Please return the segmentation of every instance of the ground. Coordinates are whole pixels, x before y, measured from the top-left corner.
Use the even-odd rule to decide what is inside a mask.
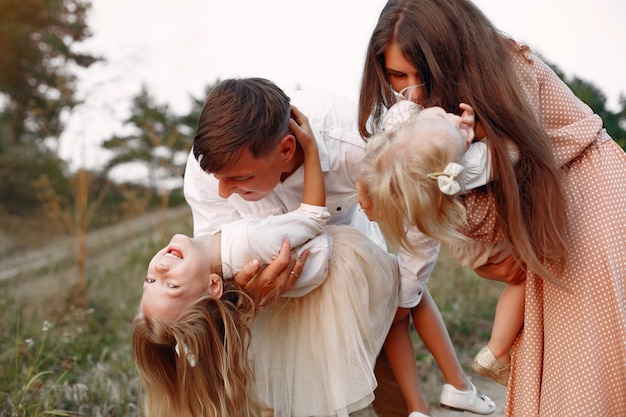
[[[477,375],[473,382],[476,386],[478,390],[488,395],[496,404],[496,412],[490,415],[493,417],[504,417],[504,407],[506,396],[506,387],[488,379]],[[431,407],[431,417],[462,417],[479,416],[470,412],[462,413],[438,407]],[[371,408],[368,408],[352,414],[351,417],[377,417],[375,413]]]
[[[21,281],[19,286],[21,294],[37,293],[33,290],[42,285],[44,274],[34,274],[44,268],[58,272],[65,277],[69,275],[62,272],[64,268],[75,267],[76,239],[69,237],[54,239],[35,249],[20,251],[10,247],[10,240],[0,232],[0,281],[16,279]],[[111,265],[123,258],[128,252],[139,245],[146,239],[161,231],[161,226],[169,222],[190,218],[190,211],[186,205],[166,212],[155,212],[131,219],[112,226],[89,233],[87,240],[87,264]],[[496,402],[497,408],[492,417],[503,416],[506,388],[488,379],[475,375],[473,380],[479,391],[487,394]],[[470,413],[460,413],[449,410],[433,407],[431,411],[433,417],[458,417],[475,415]],[[352,414],[355,417],[377,417],[371,407]],[[56,274],[45,274],[45,287],[51,291],[51,277]],[[66,286],[71,283],[60,283]]]

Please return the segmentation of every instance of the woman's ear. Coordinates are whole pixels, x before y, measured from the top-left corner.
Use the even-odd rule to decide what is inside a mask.
[[[215,273],[211,273],[209,279],[207,291],[210,295],[214,296],[217,298],[221,298],[223,293],[223,278],[219,275]]]

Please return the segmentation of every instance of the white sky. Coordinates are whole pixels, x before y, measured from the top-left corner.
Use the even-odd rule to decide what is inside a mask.
[[[243,76],[260,76],[270,79],[285,89],[299,88],[328,90],[343,94],[356,100],[366,46],[385,0],[93,0],[93,7],[88,22],[94,36],[82,46],[93,55],[104,55],[108,62],[82,71],[79,94],[87,102],[71,114],[67,132],[61,137],[60,154],[75,167],[99,168],[108,158],[100,149],[100,142],[115,133],[121,133],[121,121],[127,117],[130,101],[139,91],[143,82],[159,104],[167,104],[179,115],[188,111],[192,96],[203,98],[204,88],[219,79]],[[626,94],[626,49],[623,44],[626,4],[623,0],[528,0],[524,1],[474,0],[497,27],[526,43],[570,76],[574,75],[591,82],[607,95],[609,108],[616,111],[619,94]]]

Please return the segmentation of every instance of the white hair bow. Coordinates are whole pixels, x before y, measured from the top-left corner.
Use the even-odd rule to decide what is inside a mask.
[[[460,173],[463,171],[464,167],[459,164],[454,162],[450,162],[445,168],[443,172],[432,173],[428,174],[428,178],[437,180],[439,188],[442,193],[449,195],[455,195],[462,189],[457,179]]]
[[[194,354],[190,350],[186,344],[183,344],[183,348],[184,354],[191,367],[195,367],[196,365],[196,358]],[[178,346],[178,343],[175,347],[175,349],[176,353],[180,356],[179,344]]]

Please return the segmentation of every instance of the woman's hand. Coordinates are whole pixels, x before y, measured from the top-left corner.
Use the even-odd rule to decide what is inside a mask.
[[[514,285],[522,283],[526,278],[526,272],[521,261],[514,255],[510,255],[502,261],[498,263],[493,263],[489,262],[482,266],[475,269],[476,273],[483,278],[503,282]]]
[[[281,248],[277,257],[270,264],[261,266],[257,259],[252,259],[246,263],[238,273],[234,277],[236,282],[256,301],[259,306],[265,305],[292,289],[297,279],[303,270],[304,264],[308,255],[308,251],[303,252],[302,256],[298,256],[294,249],[292,252],[290,241],[286,239],[282,242]]]

